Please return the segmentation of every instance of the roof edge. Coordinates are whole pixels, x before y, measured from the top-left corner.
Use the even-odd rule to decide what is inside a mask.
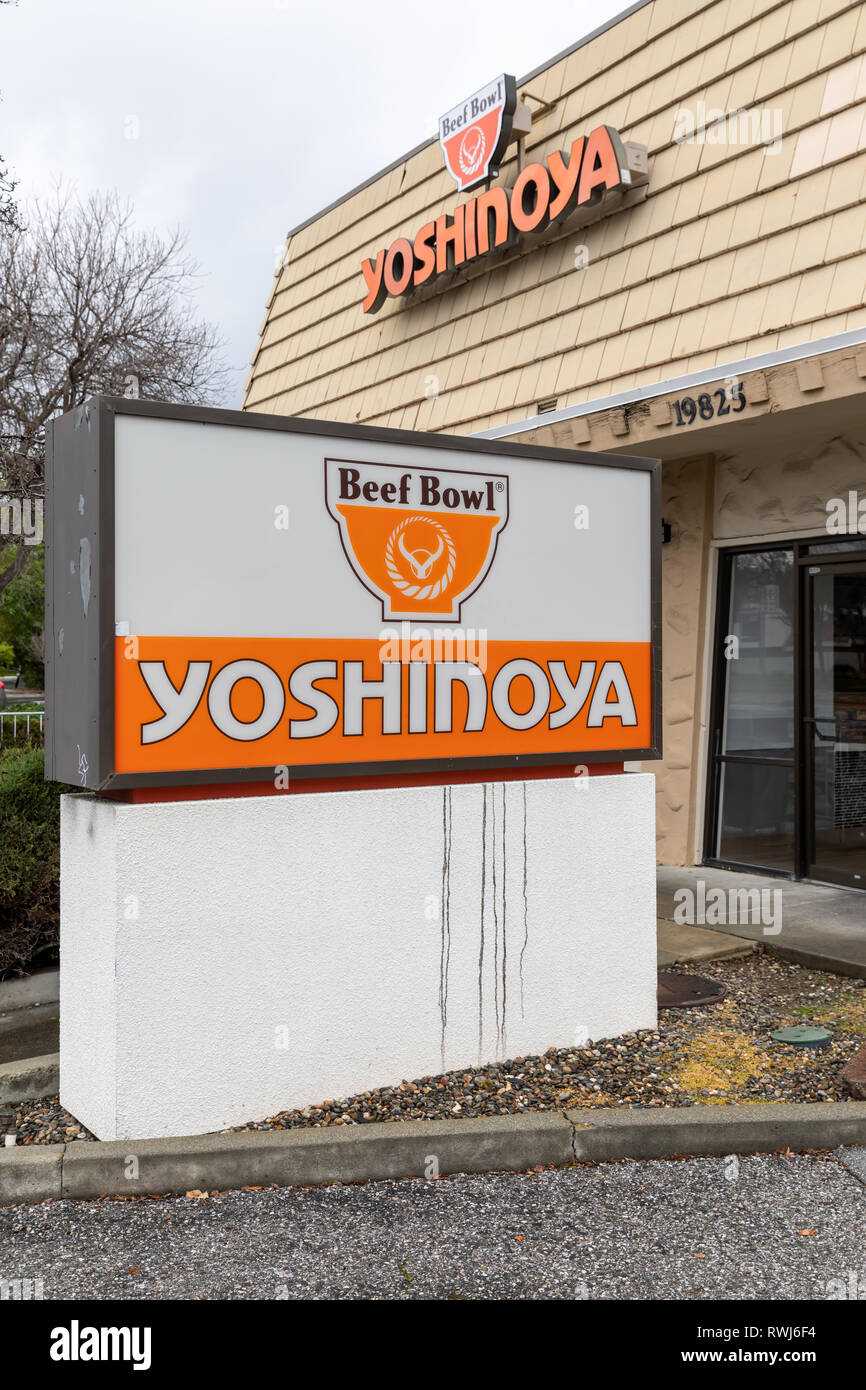
[[[710,383],[724,377],[738,375],[800,360],[823,353],[866,343],[866,328],[859,328],[731,362],[723,363],[680,376],[636,387],[605,397],[596,398],[541,415],[537,415],[486,430],[475,432],[470,437],[492,439],[508,439],[525,432],[667,394],[673,391]]]
[[[293,227],[286,235],[287,241],[371,185],[395,170],[437,141],[438,137],[433,135],[364,180],[320,210]],[[635,0],[635,2],[608,21],[532,70],[517,81],[517,86],[521,87],[617,25],[652,2],[652,0]]]

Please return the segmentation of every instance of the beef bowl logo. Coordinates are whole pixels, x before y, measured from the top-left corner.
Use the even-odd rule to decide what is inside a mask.
[[[325,489],[327,510],[338,526],[345,556],[361,583],[381,601],[384,620],[420,618],[459,622],[461,603],[481,585],[494,559],[499,534],[508,521],[508,478],[503,475],[441,469],[427,471],[395,465],[332,459],[325,459]]]
[[[439,118],[439,137],[446,164],[461,191],[469,190],[497,173],[499,164],[509,142],[516,103],[516,84],[513,76],[503,74],[491,83]]]

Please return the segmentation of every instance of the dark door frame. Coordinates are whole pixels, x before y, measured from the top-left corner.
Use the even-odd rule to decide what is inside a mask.
[[[811,626],[807,603],[809,571],[866,567],[866,536],[841,537],[837,540],[816,536],[798,540],[776,540],[718,547],[718,577],[713,625],[709,735],[705,796],[705,808],[702,862],[709,866],[740,870],[792,880],[805,879],[810,861],[812,831],[811,802],[811,758],[807,756],[803,719],[811,694]],[[773,550],[793,551],[795,572],[793,615],[794,621],[794,746],[793,757],[794,783],[794,870],[786,871],[720,858],[714,852],[718,834],[721,770],[725,761],[791,766],[792,758],[772,759],[720,754],[727,665],[723,650],[729,613],[733,560],[738,555]]]
[[[809,582],[819,574],[866,573],[866,549],[861,556],[851,555],[843,559],[835,555],[822,562],[814,555],[809,557],[811,563],[803,567],[803,677],[804,709],[810,712],[799,721],[801,725],[813,730],[817,723],[830,723],[834,720],[816,720],[814,711],[813,614]],[[803,850],[803,875],[819,881],[850,888],[854,886],[847,875],[819,866],[816,861],[816,844],[814,816],[808,812],[814,803],[814,771],[813,744],[807,735],[807,729],[803,728],[803,817],[804,827]],[[809,873],[812,868],[820,869],[818,874]]]

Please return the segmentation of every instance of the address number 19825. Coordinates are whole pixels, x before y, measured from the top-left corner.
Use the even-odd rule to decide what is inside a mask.
[[[698,418],[708,420],[733,413],[740,414],[747,404],[742,383],[737,381],[735,384],[700,394],[696,398],[685,396],[673,402],[677,427],[691,425]]]

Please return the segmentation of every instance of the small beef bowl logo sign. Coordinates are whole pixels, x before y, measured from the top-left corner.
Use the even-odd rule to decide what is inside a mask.
[[[439,138],[446,164],[461,191],[466,191],[498,173],[498,165],[508,145],[517,98],[515,78],[503,73],[491,83],[439,118]]]
[[[493,561],[499,535],[508,520],[508,478],[504,475],[443,470],[425,471],[380,464],[337,459],[325,459],[325,486],[327,510],[339,527],[344,553],[361,583],[382,601],[383,619],[422,618],[459,622],[461,603],[481,585]]]

